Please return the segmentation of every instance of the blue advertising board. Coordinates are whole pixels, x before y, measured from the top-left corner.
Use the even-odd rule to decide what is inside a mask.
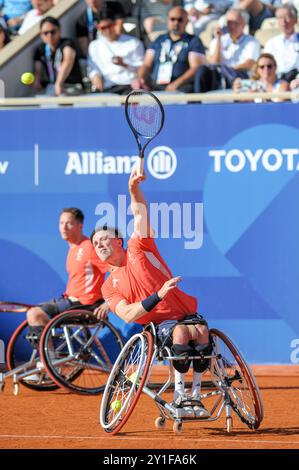
[[[299,363],[299,213],[298,209],[299,193],[299,124],[298,105],[291,103],[241,104],[219,105],[166,105],[166,121],[163,131],[149,147],[146,160],[147,179],[143,188],[149,203],[151,222],[155,230],[159,249],[173,273],[183,277],[181,287],[198,298],[199,312],[203,314],[211,326],[221,329],[233,338],[251,363]],[[125,120],[123,107],[106,108],[77,108],[0,111],[1,133],[0,166],[0,299],[34,303],[46,300],[63,292],[66,280],[65,261],[68,245],[61,240],[58,230],[58,219],[62,207],[78,206],[86,215],[85,232],[88,236],[97,223],[117,224],[126,238],[131,234],[132,226],[127,187],[129,173],[137,158],[136,142]],[[19,314],[0,314],[0,337],[5,343],[21,319]],[[132,330],[114,317],[113,321],[127,336]]]

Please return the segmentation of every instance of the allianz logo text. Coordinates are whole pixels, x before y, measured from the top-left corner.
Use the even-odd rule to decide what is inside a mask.
[[[105,155],[102,151],[92,151],[86,152],[68,152],[68,158],[65,170],[65,175],[113,175],[130,174],[134,165],[139,161],[138,155],[128,156],[124,155],[118,156]],[[154,178],[161,179],[165,179],[171,177],[174,173],[177,167],[177,158],[175,153],[171,148],[164,146],[153,148],[146,159],[146,162],[149,172]]]
[[[283,168],[288,171],[299,171],[299,148],[281,148],[283,149],[272,148],[264,149],[260,148],[255,150],[234,148],[229,150],[221,149],[215,149],[208,152],[209,156],[213,158],[214,172],[218,173],[224,170],[234,173],[240,172],[243,170],[248,170],[252,172],[256,172],[262,170],[269,172],[276,172]]]

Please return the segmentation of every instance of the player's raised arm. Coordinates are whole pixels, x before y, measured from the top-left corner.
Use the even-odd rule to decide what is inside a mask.
[[[136,168],[134,167],[130,176],[129,183],[129,191],[131,199],[131,207],[132,213],[134,217],[134,233],[138,236],[145,238],[153,236],[150,226],[148,210],[147,203],[144,195],[140,187],[140,183],[145,180],[145,173],[139,176],[137,173]]]

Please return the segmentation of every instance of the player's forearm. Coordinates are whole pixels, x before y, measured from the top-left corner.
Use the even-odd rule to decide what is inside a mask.
[[[123,305],[118,305],[116,308],[116,312],[115,312],[121,319],[127,323],[130,323],[135,321],[145,315],[147,312],[143,307],[141,302],[131,303],[133,304]]]
[[[147,207],[147,203],[144,195],[139,185],[134,187],[134,189],[129,188],[130,195],[131,201],[131,209],[134,216],[138,214],[140,214],[140,209],[143,205],[146,209]]]

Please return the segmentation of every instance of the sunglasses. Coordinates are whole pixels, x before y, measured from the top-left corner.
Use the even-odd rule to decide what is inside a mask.
[[[257,66],[261,69],[268,68],[266,69],[270,70],[274,67],[273,64],[266,64],[264,65],[259,65]]]
[[[105,26],[98,26],[98,28],[100,31],[104,31],[112,27],[113,27],[113,23],[109,24]]]
[[[56,34],[58,30],[56,29],[52,29],[54,30],[42,31],[41,34],[45,36],[51,35],[55,35]]]
[[[178,17],[170,17],[169,20],[174,22],[175,21],[179,21],[177,22],[181,23],[183,22],[183,18],[182,17],[176,18]]]

